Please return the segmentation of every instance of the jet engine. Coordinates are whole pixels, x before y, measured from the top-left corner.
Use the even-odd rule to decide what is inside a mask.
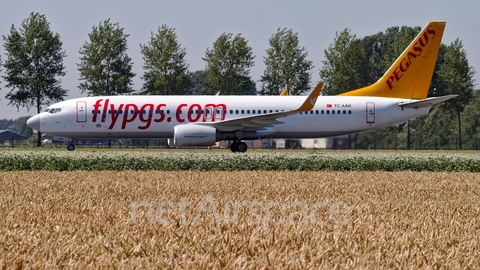
[[[174,144],[178,146],[211,146],[216,144],[217,138],[217,133],[216,128],[210,126],[198,125],[190,125],[178,125],[174,127]]]

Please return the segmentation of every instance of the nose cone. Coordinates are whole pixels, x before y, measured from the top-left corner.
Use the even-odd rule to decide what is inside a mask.
[[[38,132],[40,129],[40,117],[39,115],[35,115],[28,119],[26,124],[33,129],[37,130]]]

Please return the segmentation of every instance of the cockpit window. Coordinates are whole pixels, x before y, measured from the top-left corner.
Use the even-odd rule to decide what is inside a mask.
[[[43,111],[46,112],[53,114],[61,112],[61,108],[48,108]]]

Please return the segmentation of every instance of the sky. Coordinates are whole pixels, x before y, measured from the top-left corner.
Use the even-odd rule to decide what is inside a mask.
[[[175,29],[178,42],[187,50],[186,59],[190,71],[205,69],[205,63],[202,59],[207,49],[212,47],[214,41],[224,33],[240,34],[247,40],[255,56],[255,66],[251,68],[252,79],[257,82],[257,89],[261,86],[258,82],[263,74],[266,51],[269,47],[268,41],[279,28],[291,29],[298,34],[300,45],[308,51],[308,60],[313,61],[312,78],[312,88],[320,79],[319,73],[324,59],[324,51],[334,40],[335,34],[347,28],[359,38],[375,34],[393,26],[425,26],[428,21],[447,21],[442,42],[448,45],[458,38],[462,41],[469,63],[476,71],[480,73],[480,32],[477,28],[480,24],[480,1],[476,0],[453,1],[449,0],[410,0],[396,1],[374,0],[338,0],[334,1],[280,0],[244,0],[240,1],[224,0],[178,0],[174,1],[154,0],[127,1],[123,0],[85,0],[81,1],[63,0],[22,0],[18,1],[4,1],[0,10],[0,35],[5,36],[9,34],[12,24],[18,29],[22,21],[28,18],[32,11],[45,15],[50,24],[50,30],[60,35],[67,56],[64,60],[67,74],[61,78],[63,88],[69,91],[66,99],[84,96],[78,88],[79,83],[77,65],[80,56],[78,52],[81,46],[88,41],[88,35],[94,26],[108,19],[113,23],[119,23],[128,37],[128,54],[132,59],[135,76],[133,88],[138,91],[142,86],[143,62],[139,44],[146,44],[162,24]],[[10,106],[4,96],[11,90],[5,87],[6,83],[0,77],[0,118],[16,119],[21,116],[36,114],[35,108],[30,110]],[[0,50],[2,60],[6,59],[3,38]],[[474,78],[480,83],[480,74],[476,74]]]

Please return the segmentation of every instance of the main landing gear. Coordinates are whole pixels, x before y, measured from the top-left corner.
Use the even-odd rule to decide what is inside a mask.
[[[247,144],[245,142],[235,141],[230,145],[231,152],[246,152],[248,147],[247,148]]]

